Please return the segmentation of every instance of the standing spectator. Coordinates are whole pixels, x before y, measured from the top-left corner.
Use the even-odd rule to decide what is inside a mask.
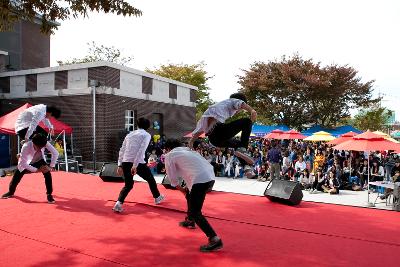
[[[310,171],[314,170],[313,169],[314,161],[314,153],[313,155],[311,147],[307,147],[306,150],[305,154],[304,155],[304,160],[306,164],[307,169]]]
[[[281,153],[280,149],[278,149],[275,142],[273,140],[271,143],[272,148],[268,151],[267,158],[268,164],[269,162],[270,174],[270,178],[273,179],[279,179],[280,173],[280,169]]]

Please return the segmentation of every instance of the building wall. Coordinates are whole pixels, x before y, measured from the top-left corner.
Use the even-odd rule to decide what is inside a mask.
[[[38,23],[26,21],[20,21],[15,24],[13,31],[7,32],[0,32],[0,50],[8,52],[7,60],[7,64],[10,70],[18,70],[34,68],[50,67],[50,35],[46,35],[40,32],[40,26]]]
[[[125,110],[136,110],[137,118],[141,117],[152,118],[153,113],[161,113],[164,119],[163,124],[163,133],[168,138],[182,138],[183,135],[195,128],[195,108],[159,102],[105,94],[98,94],[96,97],[96,153],[97,161],[104,162],[113,161],[117,160],[119,148],[122,141],[119,137],[124,130],[125,122]],[[83,156],[83,160],[88,161],[92,160],[92,148],[93,144],[92,125],[92,95],[77,95],[73,96],[40,97],[19,99],[0,100],[1,114],[11,111],[28,102],[34,105],[42,103],[59,107],[62,111],[62,117],[59,119],[73,127],[73,131],[74,149],[78,149]]]

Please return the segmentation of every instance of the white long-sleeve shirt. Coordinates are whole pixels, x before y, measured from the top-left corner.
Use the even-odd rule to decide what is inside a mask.
[[[211,124],[209,122],[210,117],[221,123],[224,123],[226,119],[230,118],[234,115],[240,110],[241,106],[244,102],[244,101],[237,99],[233,98],[229,98],[210,106],[203,114],[201,118],[198,122],[196,128],[192,133],[193,135],[199,132],[203,132],[207,133],[211,130],[215,123]]]
[[[28,139],[36,129],[36,128],[41,121],[43,121],[46,126],[50,129],[53,129],[53,125],[50,122],[46,117],[46,105],[42,104],[37,104],[39,105],[32,106],[28,108],[19,114],[17,119],[15,123],[15,131],[17,132],[23,129],[28,128],[25,138]]]
[[[137,167],[141,163],[146,163],[144,159],[145,159],[145,153],[151,139],[151,135],[143,129],[139,129],[130,133],[126,136],[122,145],[119,152],[118,166],[121,166],[122,162],[132,162],[133,166]]]
[[[197,152],[193,151],[186,147],[177,147],[172,150],[166,154],[165,159],[165,164],[166,172],[171,183],[171,186],[177,186],[179,183],[179,177],[185,181],[187,188],[191,191],[193,184],[204,183],[215,180],[214,170],[212,165]]]
[[[54,168],[59,155],[59,154],[55,148],[48,141],[45,147],[39,150],[36,150],[34,145],[32,141],[27,141],[22,147],[19,160],[18,161],[18,170],[22,172],[22,171],[26,169],[32,172],[36,172],[37,170],[38,169],[30,165],[30,163],[34,163],[40,160],[41,159],[45,159],[44,150],[47,149],[51,154],[51,158],[50,167]]]

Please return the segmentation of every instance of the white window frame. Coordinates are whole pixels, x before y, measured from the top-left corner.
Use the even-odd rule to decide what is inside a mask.
[[[135,111],[133,110],[126,110],[125,113],[125,130],[129,131],[130,132],[135,130]]]

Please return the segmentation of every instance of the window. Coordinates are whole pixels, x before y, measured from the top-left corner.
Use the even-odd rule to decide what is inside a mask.
[[[177,86],[178,85],[174,84],[169,83],[169,98],[173,99],[177,99]]]
[[[26,80],[26,92],[32,92],[37,91],[37,74],[29,74],[25,76]]]
[[[142,93],[146,94],[150,94],[151,95],[152,93],[153,79],[148,77],[142,76]]]
[[[0,80],[0,93],[10,93],[10,77],[1,77]]]
[[[190,89],[190,102],[196,102],[197,98],[196,95],[196,91],[192,89]]]
[[[132,110],[126,110],[125,113],[125,130],[130,131],[128,132],[134,131],[135,127],[135,112]]]

